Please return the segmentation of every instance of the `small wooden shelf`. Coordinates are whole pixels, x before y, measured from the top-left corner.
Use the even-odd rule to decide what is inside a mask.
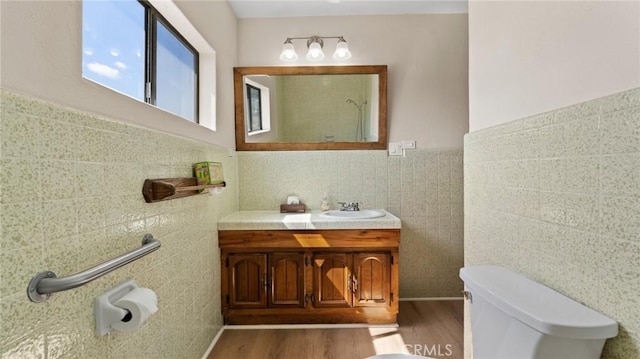
[[[142,192],[146,202],[149,203],[186,197],[201,194],[203,189],[220,187],[226,187],[226,182],[222,182],[217,184],[203,185],[198,185],[196,177],[188,177],[184,178],[146,179],[143,185]]]

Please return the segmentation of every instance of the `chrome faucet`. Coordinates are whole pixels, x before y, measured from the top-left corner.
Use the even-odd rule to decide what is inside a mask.
[[[340,210],[341,211],[359,211],[359,204],[356,202],[347,203],[345,202],[339,202],[337,203],[341,205]]]

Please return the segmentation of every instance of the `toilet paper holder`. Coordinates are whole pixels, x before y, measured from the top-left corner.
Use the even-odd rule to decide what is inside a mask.
[[[118,285],[95,299],[94,314],[96,325],[96,332],[99,337],[109,333],[114,329],[112,325],[118,322],[126,322],[131,319],[131,313],[126,309],[118,307],[113,304],[126,295],[139,287],[133,278]]]

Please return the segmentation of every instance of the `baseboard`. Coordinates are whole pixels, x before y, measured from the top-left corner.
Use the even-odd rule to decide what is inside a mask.
[[[397,328],[399,324],[376,324],[356,323],[351,324],[271,324],[249,325],[225,325],[224,330],[241,330],[264,329],[328,329],[347,328],[351,329],[356,328]]]
[[[465,298],[461,297],[426,297],[410,298],[406,298],[402,297],[398,300],[401,301],[441,301],[458,300],[462,300]]]
[[[202,358],[203,359],[207,359],[207,358],[217,342],[224,331],[225,330],[225,326],[222,326],[220,330],[219,330],[217,334],[214,338],[209,346],[206,351]]]

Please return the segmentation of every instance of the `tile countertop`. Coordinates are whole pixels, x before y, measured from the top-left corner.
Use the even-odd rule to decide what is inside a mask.
[[[289,229],[298,230],[329,229],[401,229],[401,219],[382,209],[386,216],[376,218],[366,219],[348,219],[332,218],[321,215],[321,212],[315,211],[304,213],[281,213],[277,211],[239,211],[223,218],[218,221],[218,230],[285,230]]]

